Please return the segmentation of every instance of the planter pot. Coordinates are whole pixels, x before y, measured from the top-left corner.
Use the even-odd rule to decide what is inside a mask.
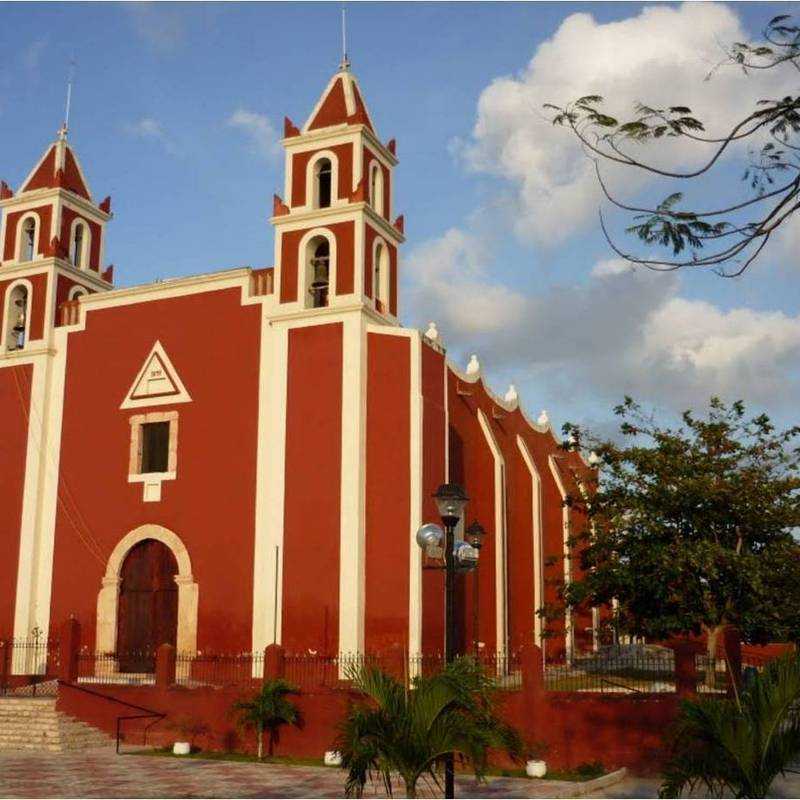
[[[324,764],[327,766],[341,766],[342,762],[342,758],[341,754],[337,751],[326,751],[324,755]]]
[[[545,776],[547,772],[546,762],[541,760],[530,760],[526,762],[526,773],[529,777],[536,778],[540,778]]]
[[[189,742],[175,742],[173,746],[173,754],[178,755],[186,755],[190,754],[191,750],[191,746]]]

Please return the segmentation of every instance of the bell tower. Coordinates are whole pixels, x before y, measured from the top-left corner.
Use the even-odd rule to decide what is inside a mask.
[[[284,120],[285,178],[284,198],[275,195],[271,222],[275,227],[275,259],[279,314],[324,313],[325,309],[346,310],[361,307],[376,321],[397,325],[398,310],[398,246],[404,242],[403,217],[393,217],[393,171],[398,162],[394,139],[385,144],[381,143],[347,59],[334,74],[302,128],[298,128],[288,117]]]
[[[0,208],[3,212],[0,227],[0,356],[40,345],[46,346],[53,328],[60,324],[60,307],[84,294],[105,291],[113,287],[113,267],[104,267],[105,224],[111,219],[110,198],[95,203],[77,157],[67,140],[66,124],[15,193],[5,182],[0,181]]]

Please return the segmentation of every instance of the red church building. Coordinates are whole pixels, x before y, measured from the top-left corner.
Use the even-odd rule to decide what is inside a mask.
[[[118,654],[120,672],[142,670],[128,654],[171,642],[182,652],[258,652],[273,641],[296,653],[434,653],[443,649],[444,601],[442,571],[428,570],[414,536],[421,523],[438,520],[433,493],[442,482],[460,483],[470,497],[465,522],[479,521],[487,532],[477,571],[459,577],[458,606],[461,644],[499,653],[542,641],[543,623],[535,612],[579,568],[568,541],[576,520],[566,498],[581,491],[582,459],[560,448],[544,412],[535,423],[524,414],[513,386],[500,398],[485,385],[475,356],[463,372],[449,361],[434,324],[425,332],[400,325],[403,220],[394,207],[396,143],[381,141],[353,73],[345,65],[333,76],[302,128],[285,119],[285,197],[274,197],[275,266],[262,269],[241,268],[117,289],[105,256],[111,199],[97,203],[64,128],[16,191],[0,186],[0,639],[45,636],[71,615],[80,621],[85,642],[97,652]],[[566,617],[544,645],[548,657],[596,645],[592,619]]]

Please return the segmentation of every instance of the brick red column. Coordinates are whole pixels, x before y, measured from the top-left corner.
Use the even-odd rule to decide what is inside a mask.
[[[271,644],[264,649],[264,680],[271,680],[285,677],[285,651],[281,645]]]
[[[728,694],[732,696],[735,685],[737,692],[742,684],[742,663],[741,638],[738,629],[732,626],[727,626],[724,630],[723,637],[723,641],[726,658],[727,671],[726,671]]]
[[[155,682],[156,687],[164,689],[174,685],[176,673],[176,652],[175,647],[166,643],[159,646],[156,651]]]
[[[681,697],[693,697],[696,693],[698,678],[696,667],[696,649],[690,642],[679,641],[674,645],[676,692]]]
[[[76,683],[78,678],[78,656],[80,648],[81,632],[81,626],[76,618],[70,617],[62,623],[59,633],[59,666],[58,675],[59,679],[67,683]]]
[[[541,723],[546,701],[544,667],[542,650],[536,645],[530,644],[523,647],[520,656],[520,664],[522,675],[522,689],[524,696],[524,703],[526,711],[526,720],[530,724],[530,729],[524,733],[534,735],[534,726]]]

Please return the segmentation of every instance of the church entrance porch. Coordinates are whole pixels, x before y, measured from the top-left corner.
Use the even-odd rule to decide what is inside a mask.
[[[164,642],[176,646],[177,640],[178,588],[175,579],[178,569],[177,561],[167,546],[154,539],[145,539],[131,549],[123,562],[119,597],[117,651],[119,662],[119,671],[123,673],[151,673],[155,667],[155,649]]]

